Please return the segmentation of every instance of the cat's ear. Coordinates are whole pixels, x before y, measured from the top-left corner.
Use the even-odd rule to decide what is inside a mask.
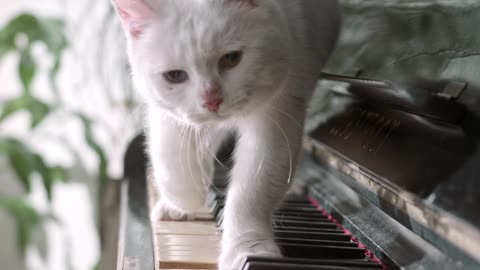
[[[134,39],[138,39],[142,34],[144,30],[153,20],[155,13],[153,9],[143,0],[112,0],[113,3],[122,23],[122,25],[127,35]]]

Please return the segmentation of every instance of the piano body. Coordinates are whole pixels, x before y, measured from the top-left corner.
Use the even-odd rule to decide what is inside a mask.
[[[480,19],[480,5],[474,1],[454,2],[444,1],[397,1],[403,3],[391,4],[375,0],[365,1],[344,0],[345,30],[339,48],[326,72],[322,74],[317,93],[314,98],[300,163],[296,177],[297,189],[276,212],[272,221],[278,240],[287,258],[280,260],[252,257],[245,261],[244,270],[271,269],[480,269],[480,55],[480,39],[473,28]],[[142,269],[214,269],[221,228],[225,171],[219,165],[207,210],[203,212],[200,219],[185,225],[178,223],[151,224],[148,215],[149,203],[155,196],[147,179],[147,162],[143,149],[143,137],[139,136],[131,144],[125,158],[125,178],[122,188],[117,269],[131,270]]]

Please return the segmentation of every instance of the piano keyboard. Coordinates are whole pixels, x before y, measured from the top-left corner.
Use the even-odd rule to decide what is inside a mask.
[[[291,195],[274,214],[272,219],[277,242],[280,246],[285,258],[272,258],[252,257],[246,258],[241,269],[246,270],[268,270],[272,269],[307,270],[313,269],[324,270],[336,269],[343,270],[354,270],[385,269],[368,251],[316,204],[307,197],[298,195]],[[222,191],[217,188],[212,188],[209,195],[208,208],[200,211],[194,221],[184,222],[158,222],[152,225],[153,231],[155,260],[157,269],[216,269],[216,260],[218,256],[222,229],[223,213],[225,198]],[[150,195],[154,195],[151,188]]]

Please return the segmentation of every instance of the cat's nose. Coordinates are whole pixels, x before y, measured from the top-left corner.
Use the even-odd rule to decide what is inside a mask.
[[[202,98],[203,102],[202,106],[213,112],[217,112],[218,111],[221,104],[223,103],[223,99],[221,91],[217,88],[210,88],[212,89],[208,89],[203,92],[202,93]]]

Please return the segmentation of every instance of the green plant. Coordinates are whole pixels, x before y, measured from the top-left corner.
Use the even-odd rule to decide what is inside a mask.
[[[0,61],[8,54],[18,54],[17,73],[22,88],[20,96],[4,101],[0,101],[0,124],[22,110],[29,113],[31,121],[29,128],[31,133],[35,132],[48,116],[59,111],[74,117],[78,119],[84,128],[84,139],[86,143],[97,157],[98,161],[97,171],[99,182],[99,194],[100,197],[109,178],[107,173],[108,161],[102,146],[95,140],[92,130],[92,120],[85,115],[79,112],[72,111],[62,103],[56,83],[57,76],[62,64],[62,57],[64,52],[68,47],[63,21],[59,19],[42,18],[29,14],[19,14],[0,30]],[[67,181],[69,168],[49,165],[44,159],[41,153],[35,152],[28,146],[28,142],[13,138],[0,135],[0,156],[3,156],[26,193],[30,192],[32,177],[36,175],[40,177],[49,200],[53,197],[53,186],[58,182]],[[52,214],[41,215],[23,198],[0,193],[0,207],[7,211],[14,219],[18,228],[17,245],[22,256],[32,237],[33,232],[38,229],[45,219],[52,219]],[[55,98],[52,102],[45,102],[36,97],[32,92],[33,82],[36,76],[40,76],[38,72],[38,65],[32,55],[32,47],[38,43],[42,43],[47,49],[48,53],[53,59],[53,63],[49,68],[48,74],[49,88]]]

